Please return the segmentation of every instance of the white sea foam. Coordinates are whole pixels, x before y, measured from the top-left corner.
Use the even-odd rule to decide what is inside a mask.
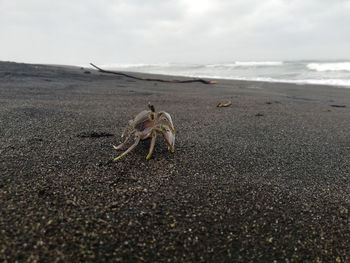
[[[127,64],[117,63],[113,63],[111,64],[105,64],[100,66],[101,68],[112,69],[129,69],[140,68],[159,67],[167,67],[171,65],[170,63],[155,63],[151,64],[143,63],[137,63],[131,64],[133,63]]]
[[[350,62],[336,62],[332,63],[311,63],[307,64],[307,68],[311,69],[312,70],[323,72],[324,71],[350,71]]]
[[[253,67],[280,66],[284,64],[284,62],[282,61],[237,61],[233,63],[225,63],[213,64],[209,64],[205,65],[205,67],[210,68],[227,68],[246,67]]]
[[[296,80],[284,79],[278,79],[267,77],[251,77],[253,78],[245,77],[238,77],[236,78],[226,78],[228,79],[232,79],[250,81],[273,82],[271,83],[286,83],[303,84],[324,85],[333,86],[346,87],[350,87],[350,80],[338,79],[300,79]]]
[[[307,79],[305,80],[299,80],[295,81],[295,83],[306,84],[311,84],[324,85],[337,86],[350,87],[350,80],[338,79]]]
[[[205,65],[205,67],[210,68],[224,68],[237,67],[237,64],[233,63],[220,63],[222,64],[218,63],[220,64],[209,64]]]
[[[284,64],[284,62],[282,61],[237,61],[236,60],[235,65],[242,66],[280,66]]]

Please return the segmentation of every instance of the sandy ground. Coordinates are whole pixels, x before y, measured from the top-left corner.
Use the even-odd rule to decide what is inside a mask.
[[[21,64],[0,62],[0,262],[101,262],[112,261],[135,262],[274,262],[350,262],[350,89],[328,87],[221,80],[216,85],[193,84],[173,84],[139,81],[80,68]],[[158,137],[152,159],[145,161],[151,141],[142,141],[136,149],[116,163],[110,161],[120,153],[112,148],[112,144],[119,144],[122,140],[120,136],[127,121],[146,108],[148,102],[152,102],[157,110],[165,110],[172,115],[176,131],[175,153],[168,152],[164,138]],[[216,108],[217,103],[232,100],[232,107]]]

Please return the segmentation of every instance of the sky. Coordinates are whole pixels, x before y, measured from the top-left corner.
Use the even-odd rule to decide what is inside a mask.
[[[239,61],[317,60],[350,59],[350,0],[93,0],[0,0],[0,60],[5,61],[75,65],[83,65],[93,62],[98,64],[147,63],[211,63]]]

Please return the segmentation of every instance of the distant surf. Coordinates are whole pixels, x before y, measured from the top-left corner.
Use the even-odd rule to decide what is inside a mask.
[[[350,71],[350,62],[339,62],[335,63],[311,63],[307,64],[307,67],[312,70],[321,71]]]
[[[118,64],[100,65],[105,69],[135,72],[149,73],[180,76],[231,79],[253,81],[277,82],[284,83],[311,84],[350,87],[350,60],[348,61],[234,61],[226,63],[201,64],[181,63],[160,63],[148,64],[144,63],[138,64]]]

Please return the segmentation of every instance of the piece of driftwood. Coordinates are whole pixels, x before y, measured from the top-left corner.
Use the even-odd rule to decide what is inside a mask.
[[[332,104],[334,105],[330,105],[331,107],[344,108],[347,106],[345,105],[338,105]]]
[[[233,104],[231,103],[233,102],[229,101],[226,103],[220,103],[216,106],[219,107],[227,107]]]
[[[206,84],[213,84],[218,83],[215,81],[210,81],[198,78],[185,80],[170,80],[151,78],[144,78],[138,77],[124,73],[120,72],[105,70],[97,66],[92,63],[90,63],[90,65],[97,69],[99,72],[113,74],[128,77],[134,79],[146,81],[153,81],[171,83],[185,83],[200,82]]]

